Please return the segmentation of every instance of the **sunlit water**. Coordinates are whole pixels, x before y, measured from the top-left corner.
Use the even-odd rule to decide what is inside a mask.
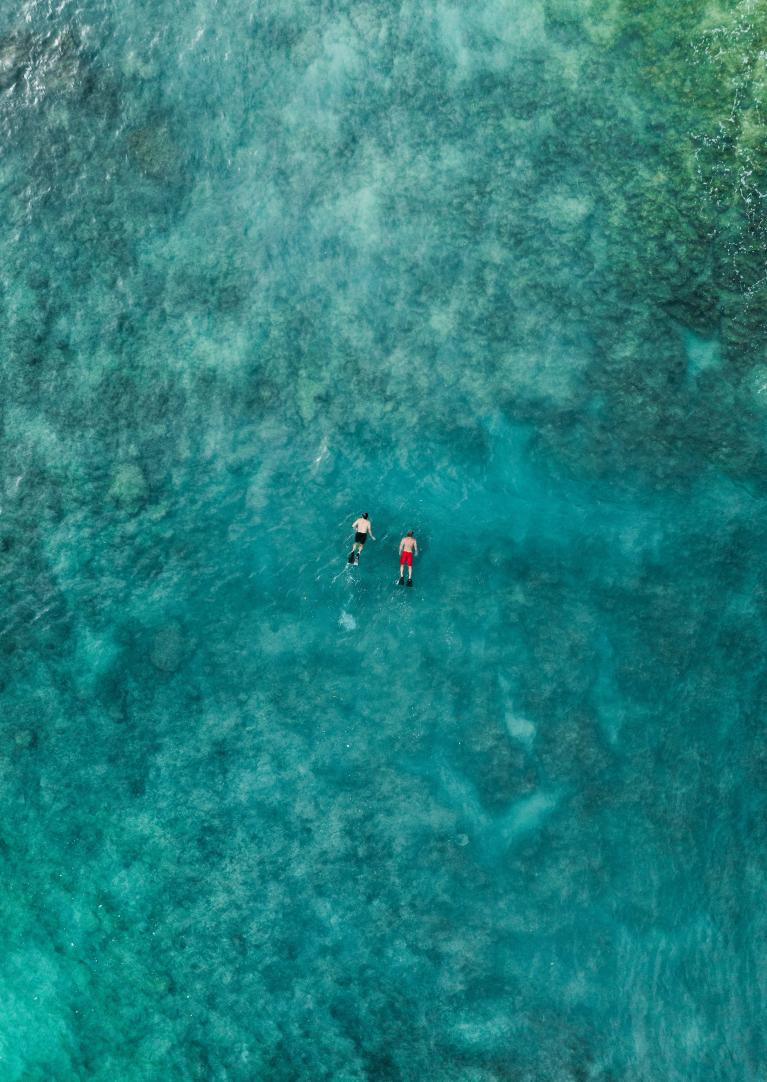
[[[758,4],[542,0],[288,0],[101,4],[4,4],[0,27],[2,406],[0,533],[2,690],[0,1082],[320,1082],[756,1082],[764,1077],[766,827],[764,705],[767,380],[765,262],[767,19]],[[396,585],[398,539],[412,528],[421,544],[412,591]],[[349,569],[350,522],[369,510],[377,539]]]

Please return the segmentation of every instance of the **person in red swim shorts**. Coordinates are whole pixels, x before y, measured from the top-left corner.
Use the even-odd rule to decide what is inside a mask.
[[[413,531],[409,531],[402,539],[399,546],[400,558],[400,573],[399,584],[404,585],[404,570],[407,566],[409,575],[407,585],[412,588],[412,571],[413,555],[418,555],[418,549],[417,542],[413,535]]]

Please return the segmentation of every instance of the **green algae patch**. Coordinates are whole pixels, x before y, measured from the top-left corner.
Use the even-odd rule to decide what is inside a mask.
[[[760,255],[765,241],[763,204],[766,179],[767,114],[765,110],[765,49],[767,45],[767,15],[762,7],[749,3],[708,6],[688,3],[674,6],[673,19],[662,5],[626,6],[623,15],[637,65],[635,84],[657,112],[658,127],[664,132],[659,147],[664,190],[656,195],[652,186],[640,181],[640,237],[665,236],[673,254],[654,259],[657,249],[650,248],[650,265],[678,294],[685,269],[698,280],[706,279],[711,308],[726,312],[725,353],[751,353],[767,326],[767,295]]]

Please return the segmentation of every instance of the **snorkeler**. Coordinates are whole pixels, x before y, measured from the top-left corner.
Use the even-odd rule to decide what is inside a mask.
[[[399,546],[400,558],[400,573],[399,584],[404,585],[404,567],[407,566],[409,574],[407,585],[411,588],[413,584],[412,577],[412,569],[413,555],[418,555],[418,549],[417,542],[413,535],[413,531],[409,531],[402,539]]]
[[[372,525],[369,520],[369,514],[366,512],[352,524],[352,528],[355,532],[355,538],[352,549],[348,557],[349,564],[359,564],[359,555],[369,535],[372,540],[375,540],[372,530]]]

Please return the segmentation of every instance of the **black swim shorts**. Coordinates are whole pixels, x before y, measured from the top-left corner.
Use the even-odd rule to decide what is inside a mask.
[[[355,543],[358,543],[362,545],[366,542],[367,537],[367,533],[355,532]]]

